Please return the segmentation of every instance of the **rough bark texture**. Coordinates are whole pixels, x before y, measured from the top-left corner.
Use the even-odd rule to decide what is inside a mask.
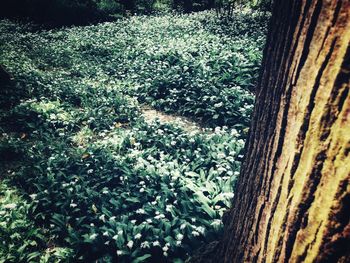
[[[231,211],[225,223],[225,233],[221,253],[223,262],[350,262],[350,123],[350,0],[276,0],[270,30],[264,56],[263,70],[257,90],[257,98],[248,142],[246,146],[246,156],[242,169]]]

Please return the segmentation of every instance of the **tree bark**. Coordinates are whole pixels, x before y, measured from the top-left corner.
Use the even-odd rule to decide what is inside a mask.
[[[256,91],[257,97],[248,141],[246,147],[246,154],[232,207],[225,223],[225,232],[220,253],[224,262],[350,262],[350,110],[350,0],[277,0],[275,4],[265,53],[261,77]]]

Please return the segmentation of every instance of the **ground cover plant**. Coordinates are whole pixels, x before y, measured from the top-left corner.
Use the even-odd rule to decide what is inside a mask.
[[[111,262],[117,258],[122,262],[182,262],[202,243],[217,239],[222,229],[222,216],[229,206],[243,154],[244,141],[254,100],[253,89],[261,59],[267,18],[261,12],[245,9],[236,12],[232,20],[219,20],[212,11],[183,15],[140,16],[113,22],[84,27],[75,27],[51,30],[41,30],[28,24],[13,23],[7,20],[0,21],[0,61],[12,79],[1,99],[0,123],[1,127],[0,156],[13,156],[7,160],[10,169],[1,169],[11,187],[17,187],[19,196],[28,210],[28,228],[33,230],[35,243],[31,243],[23,250],[23,258],[34,257],[42,262],[67,261],[72,260],[86,262],[90,261]],[[174,124],[145,120],[142,113],[144,103],[166,112],[189,116],[205,125],[207,129],[186,131]],[[11,240],[5,240],[0,252],[12,256],[9,261],[22,260],[11,247]],[[5,102],[11,95],[11,105]]]

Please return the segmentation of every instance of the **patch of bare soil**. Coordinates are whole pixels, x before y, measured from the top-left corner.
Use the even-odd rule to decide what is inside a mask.
[[[188,118],[171,114],[168,114],[154,109],[148,106],[143,106],[141,109],[143,117],[144,117],[146,121],[150,123],[151,122],[158,119],[161,123],[171,123],[181,127],[184,130],[188,132],[202,133],[205,132],[205,128],[201,127],[199,124]]]

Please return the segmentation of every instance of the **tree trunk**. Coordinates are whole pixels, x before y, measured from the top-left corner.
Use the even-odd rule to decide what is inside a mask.
[[[225,233],[221,249],[223,262],[350,262],[350,110],[350,0],[277,0],[275,4],[264,59],[261,77],[256,91],[257,97],[245,157],[232,208],[225,221]]]

